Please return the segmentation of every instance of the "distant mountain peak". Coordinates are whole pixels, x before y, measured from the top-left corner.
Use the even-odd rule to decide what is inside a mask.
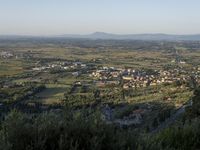
[[[109,34],[105,32],[101,32],[97,31],[97,32],[92,33],[93,35],[104,34]]]
[[[95,39],[105,39],[122,40],[142,40],[159,41],[164,41],[162,40],[171,41],[200,41],[200,34],[192,35],[175,35],[160,33],[155,33],[147,34],[149,33],[143,34],[115,34],[103,32],[101,32],[98,31],[93,33],[85,35],[64,35],[61,37],[74,38],[78,38]]]
[[[95,32],[89,35],[101,36],[104,35],[104,36],[107,35],[105,36],[110,35],[115,35],[113,34],[112,34],[104,32]]]

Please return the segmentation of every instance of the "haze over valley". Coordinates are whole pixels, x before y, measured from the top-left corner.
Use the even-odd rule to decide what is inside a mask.
[[[83,150],[128,150],[195,150],[200,149],[200,127],[200,38],[199,21],[200,13],[199,8],[200,2],[196,0],[173,0],[163,1],[155,0],[147,1],[143,0],[137,1],[127,0],[123,1],[105,0],[70,0],[66,1],[62,0],[20,0],[16,1],[8,0],[0,0],[0,19],[1,23],[0,30],[0,150]]]

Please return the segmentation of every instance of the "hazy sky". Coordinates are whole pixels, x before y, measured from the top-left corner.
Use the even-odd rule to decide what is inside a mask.
[[[85,34],[98,31],[123,34],[132,33],[159,33],[182,34],[195,34],[200,33],[200,0],[0,0],[0,34],[23,34],[44,35],[69,34],[75,33],[76,34]]]

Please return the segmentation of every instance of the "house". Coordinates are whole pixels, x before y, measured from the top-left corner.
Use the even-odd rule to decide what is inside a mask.
[[[81,86],[82,85],[81,81],[78,81],[74,82],[74,85]]]
[[[131,87],[127,84],[124,84],[123,87],[125,89],[129,89]]]
[[[180,61],[180,64],[186,64],[186,62],[184,61]]]
[[[125,80],[133,80],[134,78],[130,76],[123,76],[122,78]]]
[[[72,75],[76,77],[80,75],[80,73],[78,72],[73,72]]]
[[[95,81],[95,85],[98,87],[103,87],[107,84],[103,81]]]
[[[64,67],[62,68],[66,70],[70,68],[68,66],[64,66],[66,67]]]

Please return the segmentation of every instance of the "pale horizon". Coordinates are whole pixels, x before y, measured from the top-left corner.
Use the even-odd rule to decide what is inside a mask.
[[[118,35],[146,35],[144,34],[151,35],[160,35],[158,34],[163,35],[161,34],[166,35],[184,36],[187,35],[185,36],[189,35],[187,36],[192,35],[200,35],[200,33],[189,33],[183,34],[179,33],[175,34],[177,33],[150,33],[152,32],[148,33],[115,33],[109,32],[97,31],[93,31],[95,32],[81,33],[69,33],[53,34],[11,34],[13,33],[7,34],[0,34],[0,36],[26,36],[41,37],[54,37],[58,36],[56,37],[64,36],[62,37],[69,35],[67,36],[74,35],[78,35],[82,36],[87,35],[91,35],[98,32],[101,33],[109,34]]]
[[[164,34],[183,35],[200,34],[200,8],[199,10],[200,1],[196,0],[170,0],[166,1],[154,0],[146,1],[148,0],[126,0],[122,1],[110,0],[87,0],[83,1],[79,0],[26,0],[19,0],[15,1],[11,0],[0,0],[1,3],[0,8],[0,20],[1,24],[0,29],[0,35],[21,35],[44,36],[53,36],[67,34],[91,34],[95,32],[102,32],[116,34],[157,34],[159,33]]]

